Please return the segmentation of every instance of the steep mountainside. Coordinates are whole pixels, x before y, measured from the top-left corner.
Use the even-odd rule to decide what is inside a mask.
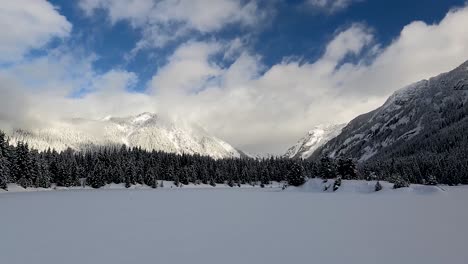
[[[171,122],[151,113],[144,113],[136,116],[120,118],[118,117],[107,117],[101,120],[91,120],[77,119],[59,123],[49,128],[43,128],[33,131],[17,130],[10,137],[11,142],[23,141],[29,144],[33,148],[41,150],[49,148],[53,148],[59,151],[69,147],[76,150],[85,150],[100,146],[119,146],[124,144],[130,147],[140,147],[147,150],[158,150],[168,152],[207,155],[215,158],[240,157],[240,153],[227,143],[217,138],[212,136],[200,127],[188,124]]]
[[[419,160],[432,158],[437,160],[450,158],[456,160],[467,156],[468,142],[468,61],[452,71],[427,80],[420,81],[396,92],[378,109],[358,117],[350,122],[337,137],[331,140],[313,154],[313,158],[318,158],[325,155],[333,157],[352,157],[362,162],[369,161],[375,164],[393,159],[413,158]]]
[[[299,140],[295,145],[288,149],[284,156],[288,158],[298,158],[307,159],[312,155],[314,151],[341,133],[341,131],[346,124],[341,124],[337,125],[318,125],[308,132],[306,136]]]

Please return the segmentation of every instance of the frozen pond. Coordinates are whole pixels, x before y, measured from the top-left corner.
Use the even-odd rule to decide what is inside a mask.
[[[465,264],[468,259],[468,212],[466,205],[468,198],[468,188],[451,188],[446,192],[427,194],[401,193],[320,193],[235,189],[127,190],[93,190],[14,193],[0,194],[0,263],[16,264],[37,263],[67,264],[97,263],[101,264],[134,263],[198,263],[202,264],[251,263],[422,263],[456,263]]]

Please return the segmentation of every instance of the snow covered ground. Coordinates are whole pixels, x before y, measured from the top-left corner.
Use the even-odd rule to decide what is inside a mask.
[[[47,192],[12,192],[0,194],[0,263],[17,264],[36,263],[71,264],[164,263],[237,263],[340,263],[413,263],[429,264],[436,263],[466,264],[468,259],[468,211],[466,207],[468,187],[429,187],[417,186],[394,191],[384,184],[384,191],[377,193],[370,192],[373,183],[346,181],[337,193],[324,193],[320,180],[314,180],[299,188],[292,188],[282,191],[278,188],[187,188],[141,189],[63,190]]]

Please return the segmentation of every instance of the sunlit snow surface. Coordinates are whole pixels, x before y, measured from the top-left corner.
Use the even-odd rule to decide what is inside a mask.
[[[40,192],[0,193],[0,263],[17,264],[35,263],[68,264],[97,263],[101,264],[132,263],[269,263],[370,263],[424,263],[467,263],[468,257],[468,211],[465,206],[468,199],[468,187],[443,187],[447,191],[419,187],[394,191],[387,189],[378,193],[366,193],[369,189],[366,184],[356,189],[351,183],[336,193],[324,193],[318,190],[320,183],[315,181],[302,188],[283,191],[277,188],[255,189],[224,188],[212,189],[167,188],[154,190],[73,190]]]

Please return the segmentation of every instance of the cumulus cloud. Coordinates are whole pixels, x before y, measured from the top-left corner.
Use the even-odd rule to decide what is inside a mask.
[[[332,88],[339,82],[332,77],[336,67],[344,57],[350,54],[358,54],[372,41],[372,37],[365,27],[357,24],[338,34],[330,42],[324,55],[320,60],[312,64],[299,65],[295,62],[283,63],[272,67],[262,74],[264,67],[257,56],[244,51],[229,68],[223,68],[211,61],[208,55],[230,49],[211,48],[205,43],[194,43],[182,46],[175,54],[167,66],[174,74],[168,78],[166,68],[155,75],[149,89],[158,89],[158,87],[169,87],[170,94],[178,90],[174,85],[181,83],[196,83],[195,87],[203,87],[196,93],[187,91],[171,97],[166,93],[157,94],[156,99],[174,112],[203,124],[211,131],[215,131],[235,144],[249,148],[250,152],[260,145],[268,151],[278,151],[278,145],[286,145],[291,143],[291,134],[297,135],[305,132],[313,123],[334,121],[339,113],[344,111],[337,99],[337,90]],[[196,78],[190,77],[185,80],[184,74],[177,79],[176,73],[185,72],[196,73]],[[154,81],[163,78],[171,84],[160,85]],[[195,57],[190,54],[202,54]]]
[[[2,31],[0,39],[0,62],[10,62],[22,58],[23,55],[31,49],[40,48],[46,44],[52,39],[56,37],[60,38],[67,37],[70,33],[72,26],[64,16],[60,15],[57,9],[45,0],[22,0],[20,1],[3,1],[0,5],[0,27]]]
[[[121,114],[127,114],[131,111],[145,111],[152,108],[149,97],[143,94],[131,93],[131,89],[138,80],[136,74],[128,71],[115,69],[102,73],[96,72],[92,65],[95,59],[93,54],[86,55],[81,52],[73,51],[66,49],[57,49],[51,51],[46,55],[18,62],[6,68],[0,68],[0,128],[4,129],[17,128],[28,128],[34,126],[46,126],[55,121],[65,118],[74,118],[81,117],[98,118],[110,113]]]
[[[73,117],[101,118],[107,115],[124,115],[147,111],[165,113],[198,123],[217,136],[226,140],[241,149],[255,153],[280,153],[284,151],[315,124],[346,122],[360,114],[378,107],[394,91],[413,82],[450,70],[468,59],[468,28],[461,25],[468,25],[468,7],[451,10],[439,23],[431,24],[415,21],[404,27],[399,35],[388,46],[383,46],[374,39],[372,30],[361,24],[356,24],[336,33],[327,45],[321,57],[315,61],[305,63],[289,59],[267,68],[258,55],[244,48],[241,41],[237,39],[229,43],[217,40],[203,41],[190,41],[180,45],[148,83],[146,91],[142,93],[131,92],[138,78],[137,74],[118,68],[99,74],[93,68],[94,54],[83,54],[60,49],[55,50],[44,56],[15,63],[11,66],[0,68],[0,93],[8,97],[0,97],[0,123],[32,124],[24,118],[40,120]],[[233,63],[226,65],[218,58],[229,58]],[[204,22],[196,22],[202,31]],[[103,0],[87,0],[92,4]],[[86,93],[80,94],[81,89],[86,89]],[[136,0],[135,5],[144,3]],[[128,16],[137,11],[129,11]]]
[[[101,9],[107,11],[112,24],[121,21],[127,21],[135,28],[143,30],[143,38],[136,46],[136,50],[148,47],[161,47],[172,41],[184,36],[192,32],[207,33],[219,31],[226,26],[232,24],[237,24],[243,26],[253,26],[266,17],[268,12],[265,10],[260,10],[257,1],[227,0],[164,0],[160,1],[148,0],[80,0],[79,5],[83,11],[90,16],[97,10]]]
[[[175,100],[156,98],[172,105],[172,110],[180,113],[184,116],[192,118],[235,145],[252,152],[270,152],[277,153],[284,150],[315,124],[346,122],[358,115],[381,105],[392,92],[409,84],[450,70],[468,59],[468,28],[459,26],[468,23],[468,7],[450,11],[440,23],[430,25],[416,21],[403,28],[399,36],[388,46],[382,47],[373,40],[372,30],[363,25],[356,24],[338,33],[330,42],[321,58],[311,63],[301,63],[293,61],[286,61],[263,71],[261,60],[253,54],[243,52],[230,67],[223,68],[219,65],[213,65],[208,56],[199,56],[197,64],[210,66],[196,74],[200,76],[210,76],[205,83],[197,86],[205,86],[200,92],[179,94]],[[177,66],[170,61],[169,66],[177,73]],[[348,63],[346,59],[349,55],[357,58]],[[159,78],[164,71],[156,74],[153,80]]]

